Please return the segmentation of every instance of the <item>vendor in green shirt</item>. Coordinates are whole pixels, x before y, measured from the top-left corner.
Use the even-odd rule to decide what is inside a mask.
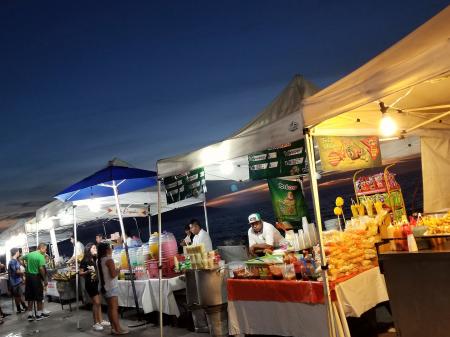
[[[45,255],[47,250],[47,245],[44,243],[40,243],[36,251],[30,253],[23,257],[26,264],[25,298],[28,302],[28,321],[41,320],[49,316],[49,315],[43,312],[43,298],[44,286],[47,287],[47,278],[45,265],[46,265]],[[37,308],[36,316],[34,316],[32,310],[33,306],[33,302],[36,302]]]

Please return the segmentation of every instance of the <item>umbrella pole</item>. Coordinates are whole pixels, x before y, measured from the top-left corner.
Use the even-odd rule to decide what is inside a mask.
[[[138,300],[135,286],[134,277],[130,260],[128,247],[125,239],[123,243],[124,244],[127,261],[129,269],[130,277],[134,300],[138,318],[138,321],[141,321],[141,317]],[[122,215],[121,213],[119,200],[118,193],[118,188],[114,179],[112,182],[113,193],[114,192],[115,203],[119,220],[121,232],[122,234],[122,238],[125,238],[125,233]],[[136,324],[128,325],[131,327],[135,327],[145,325],[145,322]]]
[[[78,241],[77,236],[77,228],[76,211],[76,207],[77,206],[73,205],[73,221],[74,241],[75,241],[74,246],[75,263],[76,283],[75,287],[76,289],[76,307],[77,325],[77,329],[80,329],[79,308],[79,276],[78,259],[77,252],[76,250]]]
[[[335,335],[334,319],[332,303],[330,293],[327,268],[328,269],[324,247],[323,240],[322,222],[321,218],[319,198],[315,164],[314,147],[312,137],[309,133],[309,130],[306,130],[305,135],[306,150],[308,157],[308,161],[310,176],[310,181],[313,201],[318,233],[321,258],[321,265],[323,281],[324,292],[327,310],[327,315],[329,334],[330,337],[334,337]]]
[[[163,297],[162,284],[162,257],[161,240],[162,228],[161,205],[161,182],[158,178],[158,184],[157,182],[158,190],[158,234],[159,232],[158,239],[158,261],[159,295],[159,321],[160,333],[160,337],[163,337],[163,300],[162,295]]]
[[[151,214],[151,207],[152,206],[148,205],[148,223],[149,235],[149,239],[150,239],[152,232]]]
[[[206,191],[204,194],[204,200],[203,204],[204,212],[205,221],[206,231],[209,232],[209,229],[208,216],[206,202]]]

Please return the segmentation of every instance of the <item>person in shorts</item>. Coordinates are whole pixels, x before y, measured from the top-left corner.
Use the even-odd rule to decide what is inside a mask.
[[[47,245],[44,243],[39,243],[37,250],[26,255],[23,259],[26,264],[25,298],[28,303],[28,307],[27,309],[29,321],[38,320],[49,317],[47,313],[43,312],[43,308],[44,286],[47,287],[47,278],[45,264],[46,266],[45,256],[47,249]],[[36,315],[33,314],[33,303],[36,303],[37,308]]]
[[[18,314],[26,311],[27,307],[23,299],[23,291],[24,281],[23,279],[24,273],[21,268],[22,267],[19,261],[20,255],[20,250],[17,248],[12,248],[10,252],[11,254],[11,259],[8,265],[8,278],[10,289],[16,305],[17,313]]]
[[[84,277],[84,283],[85,289],[91,299],[93,307],[92,306],[94,324],[92,328],[96,331],[102,331],[104,328],[104,326],[110,326],[110,322],[102,320],[102,312],[100,295],[99,290],[99,284],[97,274],[96,260],[97,258],[97,249],[96,245],[92,243],[88,243],[85,247],[84,257],[80,264],[80,276]]]
[[[118,310],[118,294],[119,296],[118,279],[119,271],[116,267],[113,259],[112,258],[112,250],[110,245],[106,242],[101,242],[98,246],[98,257],[97,261],[99,278],[102,293],[106,298],[108,306],[108,316],[112,326],[111,333],[117,335],[123,335],[128,333],[128,330],[123,329],[120,325]]]

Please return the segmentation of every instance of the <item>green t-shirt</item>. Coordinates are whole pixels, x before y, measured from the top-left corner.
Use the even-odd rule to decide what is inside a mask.
[[[26,273],[32,274],[36,274],[35,275],[40,273],[39,269],[47,264],[46,263],[45,256],[39,251],[34,251],[24,256],[24,260],[27,262],[26,267]]]

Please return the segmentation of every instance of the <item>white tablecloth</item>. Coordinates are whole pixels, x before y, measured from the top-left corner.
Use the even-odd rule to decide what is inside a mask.
[[[135,281],[136,291],[139,305],[145,313],[156,311],[159,311],[159,283],[158,279],[152,279],[148,280],[139,280]],[[173,292],[185,288],[185,282],[183,277],[176,277],[162,280],[163,296],[163,313],[170,315],[174,315],[178,317],[180,314]],[[128,307],[133,307],[135,306],[132,289],[130,281],[119,280],[119,306]]]
[[[344,310],[345,316],[350,317],[360,317],[361,315],[382,302],[388,301],[389,299],[385,282],[384,277],[380,272],[379,268],[372,268],[344,282],[338,284],[335,288],[338,301]]]
[[[324,337],[328,336],[326,308],[324,304],[315,304],[265,301],[229,301],[228,307],[229,335],[256,334],[302,337]],[[373,268],[339,284],[336,287],[337,302],[334,302],[333,309],[335,313],[338,336],[349,336],[348,328],[345,316],[351,316],[358,317],[379,303],[389,300],[384,279],[380,272],[379,268]]]

